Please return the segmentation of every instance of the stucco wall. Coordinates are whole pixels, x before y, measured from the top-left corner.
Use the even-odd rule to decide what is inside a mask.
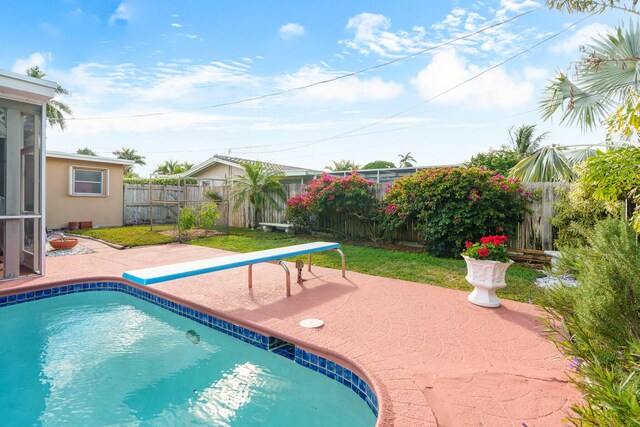
[[[71,221],[92,221],[94,227],[115,226],[123,225],[123,183],[124,169],[122,165],[81,161],[47,157],[46,162],[46,224],[49,229],[66,228]],[[76,166],[92,168],[109,169],[109,196],[69,196],[69,166]]]
[[[231,166],[220,163],[217,163],[193,176],[194,178],[205,179],[216,179],[223,180],[230,176],[239,175],[244,175],[244,169]]]

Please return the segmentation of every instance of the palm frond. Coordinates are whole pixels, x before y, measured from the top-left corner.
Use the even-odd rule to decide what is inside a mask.
[[[570,181],[576,177],[570,165],[560,148],[552,146],[547,146],[539,150],[532,155],[523,159],[511,169],[510,176],[519,179],[523,182],[547,182]]]
[[[597,151],[596,149],[589,147],[584,148],[567,150],[564,150],[562,153],[567,162],[570,166],[574,166],[583,163],[587,159],[596,155]]]

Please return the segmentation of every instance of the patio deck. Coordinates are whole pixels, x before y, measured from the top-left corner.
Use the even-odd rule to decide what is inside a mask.
[[[505,300],[499,309],[480,308],[467,302],[467,293],[421,284],[351,272],[343,280],[339,270],[315,267],[313,273],[303,272],[307,280],[302,287],[292,283],[292,297],[285,298],[283,271],[278,265],[260,264],[254,266],[254,289],[247,289],[245,269],[229,270],[148,286],[210,309],[249,326],[255,325],[278,336],[341,355],[357,364],[369,377],[381,403],[379,426],[520,426],[539,427],[560,425],[572,402],[579,398],[577,391],[566,381],[564,370],[569,365],[540,332],[536,306]],[[47,277],[0,283],[0,290],[93,277],[120,277],[125,270],[226,255],[231,252],[189,245],[173,244],[86,255],[51,258],[47,260]],[[310,317],[324,319],[325,327],[315,330],[304,329],[298,325],[299,320]]]

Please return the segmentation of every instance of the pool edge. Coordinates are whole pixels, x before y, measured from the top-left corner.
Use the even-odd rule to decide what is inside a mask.
[[[196,313],[181,313],[180,311],[145,298],[135,292],[126,292],[124,287],[137,290],[141,294],[149,294],[203,315],[213,317],[237,327],[268,337],[269,343],[271,338],[283,340],[294,345],[296,357],[293,362],[336,381],[350,389],[367,404],[376,418],[376,426],[392,425],[392,418],[388,411],[388,406],[385,402],[388,398],[384,388],[376,378],[365,368],[339,353],[304,341],[298,338],[210,308],[176,296],[149,286],[140,285],[122,277],[104,276],[96,276],[79,279],[56,281],[44,284],[26,285],[0,290],[0,308],[57,296],[90,291],[109,291],[125,293],[163,308],[180,316],[185,317],[267,351],[271,351],[267,344],[266,348],[244,338],[242,333],[232,332],[233,328],[225,330],[202,321]],[[315,369],[304,362],[304,353],[317,356],[318,363],[321,359],[333,362],[354,374],[357,380],[355,386],[346,384],[322,371],[319,363],[315,367],[320,369]],[[123,289],[99,287],[90,285],[109,284],[123,285]],[[47,295],[44,291],[66,287],[66,291]],[[9,303],[9,297],[16,295],[16,301]],[[17,300],[17,295],[24,295],[23,299]],[[365,386],[363,390],[362,382]]]

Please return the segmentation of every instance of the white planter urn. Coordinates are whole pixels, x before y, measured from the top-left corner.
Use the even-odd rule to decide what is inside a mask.
[[[507,269],[514,262],[511,260],[504,262],[474,259],[463,255],[467,265],[467,273],[466,280],[475,288],[467,298],[472,303],[480,306],[493,308],[498,307],[502,304],[496,295],[496,290],[506,287],[505,277]]]

